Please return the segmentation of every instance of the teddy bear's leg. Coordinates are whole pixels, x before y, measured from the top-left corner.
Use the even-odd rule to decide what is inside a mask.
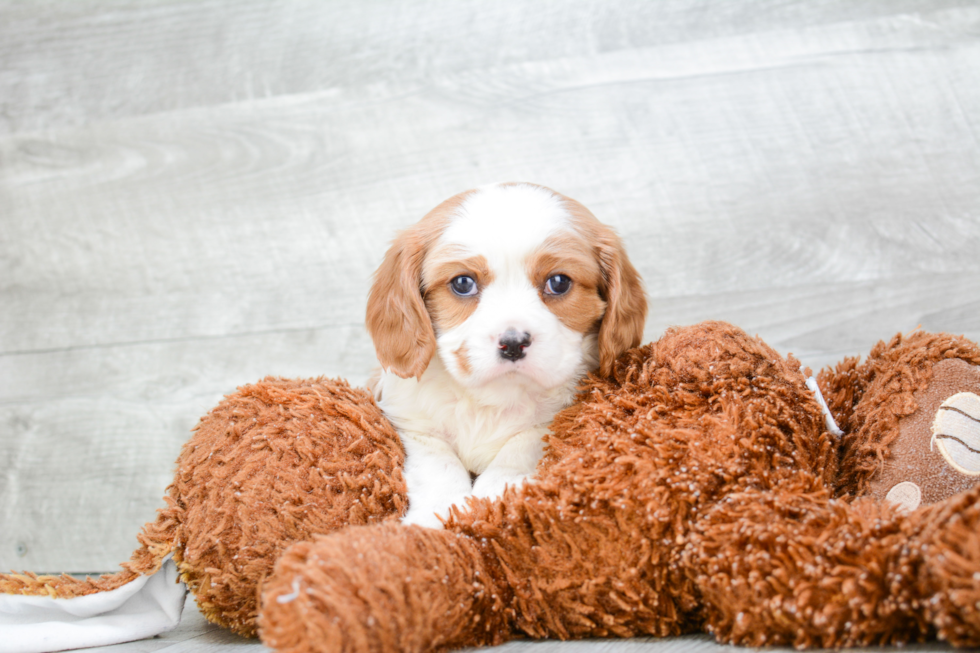
[[[611,499],[597,500],[598,508],[566,501],[559,493],[569,486],[567,479],[559,485],[544,481],[519,491],[507,490],[502,501],[476,500],[464,511],[454,511],[444,531],[391,524],[351,528],[289,548],[264,586],[259,624],[264,644],[288,653],[425,651],[470,646],[496,645],[519,636],[562,639],[646,635],[676,635],[698,629],[695,587],[677,563],[678,542],[653,538],[644,525],[648,517],[620,492],[623,507],[610,507]]]
[[[178,458],[175,479],[169,490],[167,517],[176,524],[174,559],[206,618],[246,636],[254,636],[257,611],[257,590],[284,549],[294,543],[353,524],[368,524],[396,518],[406,509],[407,501],[402,473],[403,453],[399,439],[367,391],[348,386],[345,382],[324,379],[292,380],[271,378],[237,389],[201,420]]]
[[[897,508],[865,498],[849,503],[825,492],[808,492],[789,486],[769,491],[749,491],[731,494],[698,520],[684,556],[702,594],[707,628],[721,641],[744,645],[791,645],[797,647],[845,647],[922,641],[934,633],[927,605],[932,595],[923,591],[921,573],[927,554],[918,543],[916,521],[903,516]]]
[[[505,608],[505,598],[488,569],[481,547],[473,540],[445,530],[388,524],[348,528],[341,532],[291,546],[277,563],[275,571],[264,586],[259,634],[265,644],[277,650],[292,653],[339,653],[420,652],[459,647],[498,644],[512,637]]]

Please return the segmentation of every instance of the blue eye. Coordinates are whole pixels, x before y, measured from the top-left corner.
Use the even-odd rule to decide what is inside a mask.
[[[551,277],[546,281],[545,288],[545,293],[552,295],[562,295],[568,292],[572,285],[572,280],[566,275],[562,274],[558,274]]]
[[[450,281],[450,286],[453,292],[460,296],[473,296],[477,294],[478,287],[475,281],[471,276],[461,275],[454,278]]]

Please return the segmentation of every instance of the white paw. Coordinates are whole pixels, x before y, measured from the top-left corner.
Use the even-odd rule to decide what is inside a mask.
[[[503,494],[505,487],[510,486],[516,488],[520,487],[531,475],[525,474],[505,474],[489,471],[477,477],[473,487],[473,495],[477,497],[494,498],[498,498]]]
[[[427,512],[423,510],[416,510],[410,509],[401,520],[402,524],[407,525],[416,525],[428,528],[441,529],[444,527],[436,513],[431,511]]]
[[[458,496],[455,500],[437,503],[418,501],[414,506],[410,500],[409,509],[401,521],[405,525],[413,524],[429,528],[440,529],[444,528],[442,520],[448,519],[450,506],[455,505],[461,508],[466,508],[466,497],[471,495],[467,494]]]

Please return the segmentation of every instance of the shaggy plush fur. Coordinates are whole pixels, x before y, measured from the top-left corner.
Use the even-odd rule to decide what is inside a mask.
[[[569,638],[594,636],[671,635],[705,629],[725,643],[836,647],[917,641],[938,635],[961,645],[980,644],[980,618],[975,607],[980,559],[976,490],[906,516],[886,505],[850,496],[868,477],[867,459],[887,448],[887,428],[912,409],[910,392],[927,382],[930,363],[955,356],[980,364],[980,350],[966,340],[924,334],[878,346],[862,366],[850,360],[821,379],[850,435],[839,442],[825,430],[823,416],[796,363],[730,325],[710,323],[668,332],[661,340],[622,357],[610,379],[591,378],[580,402],[559,415],[535,484],[495,502],[480,500],[455,513],[443,532],[387,525],[346,530],[289,548],[265,585],[261,618],[263,641],[282,651],[415,651],[499,643],[518,636]]]
[[[608,378],[590,377],[578,402],[558,415],[534,483],[494,501],[480,498],[452,514],[444,531],[399,525],[406,501],[399,440],[367,393],[340,382],[267,380],[240,389],[205,417],[182,453],[166,509],[145,530],[129,570],[94,581],[1,577],[0,590],[28,593],[85,593],[151,568],[170,551],[208,618],[247,635],[258,629],[265,644],[282,651],[422,651],[498,643],[517,637],[664,636],[706,630],[725,643],[836,647],[907,642],[939,637],[963,646],[980,646],[980,487],[906,514],[862,496],[885,458],[899,423],[917,410],[916,393],[928,387],[935,363],[953,358],[980,366],[980,348],[963,338],[918,333],[877,345],[863,364],[852,358],[819,374],[821,388],[845,436],[833,437],[797,363],[724,322],[670,330],[661,340],[623,355]]]
[[[175,557],[182,576],[208,618],[241,634],[254,635],[257,589],[287,545],[350,525],[368,524],[399,516],[406,508],[405,484],[401,472],[404,459],[399,439],[366,390],[350,388],[345,382],[320,379],[302,382],[270,378],[230,396],[201,421],[193,438],[185,445],[177,462],[176,480],[169,490],[169,508],[161,517],[175,520]]]

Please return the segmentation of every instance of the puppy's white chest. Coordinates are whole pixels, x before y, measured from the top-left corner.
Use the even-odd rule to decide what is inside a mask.
[[[570,403],[575,387],[553,389],[546,392],[534,392],[517,380],[502,378],[474,392],[456,384],[436,358],[419,381],[383,374],[376,391],[382,409],[403,437],[421,439],[434,438],[446,443],[467,470],[476,474],[482,473],[512,437],[530,430],[545,431],[556,412]]]
[[[464,399],[456,404],[455,418],[443,426],[448,441],[466,469],[478,475],[486,469],[511,437],[536,427],[546,428],[555,411],[540,410],[544,407],[529,401],[522,404],[501,406],[481,405],[470,399]]]

